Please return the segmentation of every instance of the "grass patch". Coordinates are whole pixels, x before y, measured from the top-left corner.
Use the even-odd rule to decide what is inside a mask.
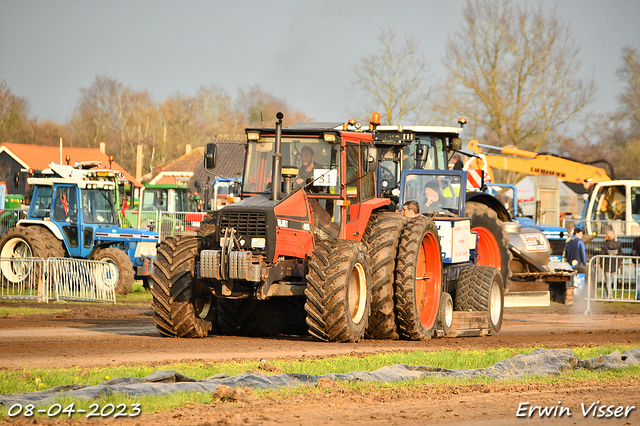
[[[0,316],[10,315],[13,316],[21,316],[38,315],[58,313],[68,311],[68,309],[43,308],[27,307],[14,307],[0,306]]]
[[[123,303],[152,302],[152,297],[151,292],[145,290],[141,282],[136,280],[132,286],[132,288],[127,295],[116,295],[116,301],[119,303]]]
[[[514,349],[502,348],[488,351],[460,351],[448,350],[436,352],[415,351],[406,353],[378,354],[364,357],[344,356],[312,360],[274,360],[267,362],[187,363],[156,366],[141,365],[84,369],[77,368],[59,369],[48,369],[26,368],[15,370],[0,370],[0,394],[7,394],[42,390],[65,384],[85,384],[94,385],[116,377],[144,377],[158,370],[173,370],[197,379],[203,379],[221,373],[233,375],[249,371],[271,372],[275,374],[287,372],[292,373],[315,374],[344,373],[357,370],[371,371],[384,366],[398,364],[427,365],[451,369],[470,369],[487,367],[515,355],[529,353],[537,348]],[[449,385],[508,383],[574,383],[578,381],[602,381],[621,380],[640,375],[640,366],[604,371],[590,371],[580,370],[556,376],[530,377],[516,380],[502,381],[486,377],[467,379],[458,379],[425,377],[418,380],[388,383],[372,383],[364,382],[340,383],[339,385],[352,390],[363,391],[378,391],[403,387],[418,387],[426,384]],[[86,401],[68,398],[61,398],[55,401],[65,407],[74,402],[75,408],[88,410],[90,405],[97,403],[101,407],[110,403],[114,405],[140,403],[144,413],[168,410],[188,404],[211,403],[211,393],[174,393],[170,395],[129,398],[121,395],[113,395],[97,400]],[[284,398],[293,395],[330,391],[308,386],[271,390],[257,390],[255,395],[271,398]],[[617,349],[622,352],[637,346],[604,346],[592,348],[576,348],[572,351],[581,359],[591,358],[601,354],[608,354]],[[9,407],[0,407],[0,416],[5,416]]]

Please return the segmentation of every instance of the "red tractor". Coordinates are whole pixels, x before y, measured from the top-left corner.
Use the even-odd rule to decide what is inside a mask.
[[[476,266],[474,250],[477,239],[470,231],[470,220],[450,215],[438,219],[452,223],[449,240],[464,241],[456,246],[456,271],[444,275],[441,252],[441,239],[433,219],[422,216],[408,221],[404,216],[389,211],[390,200],[376,197],[376,171],[379,160],[371,132],[362,132],[357,124],[345,124],[340,128],[304,125],[282,129],[282,114],[278,113],[275,128],[248,129],[241,200],[207,216],[198,236],[166,239],[159,245],[152,290],[156,324],[160,335],[178,337],[204,337],[210,334],[272,335],[280,333],[301,318],[311,335],[325,341],[356,342],[363,337],[429,339],[439,329],[450,328],[453,308],[451,298],[443,295],[443,280],[467,280],[458,286],[468,300],[471,292],[485,295],[485,301],[469,305],[468,310],[478,306],[490,318],[489,301],[499,301],[499,316],[492,331],[497,333],[502,320],[501,277],[495,268]],[[205,169],[214,171],[216,163],[216,146],[210,143],[205,154]]]

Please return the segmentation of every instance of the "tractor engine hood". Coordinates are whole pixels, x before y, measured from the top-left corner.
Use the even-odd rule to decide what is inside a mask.
[[[313,238],[312,225],[309,212],[309,202],[305,190],[299,189],[283,200],[272,200],[268,194],[258,194],[222,208],[218,217],[215,239],[220,247],[223,238],[230,238],[230,229],[234,230],[234,250],[248,250],[257,255],[264,255],[267,261],[274,262],[281,256],[289,256],[301,258],[313,251]]]

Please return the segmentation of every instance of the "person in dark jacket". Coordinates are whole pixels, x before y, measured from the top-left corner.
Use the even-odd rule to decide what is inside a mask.
[[[635,300],[640,300],[640,264],[634,260],[633,264],[636,266],[636,295]],[[631,255],[634,256],[640,256],[640,237],[638,237],[633,240]],[[637,198],[640,200],[640,197]]]
[[[620,259],[613,257],[615,258],[604,258],[602,264],[603,269],[606,281],[606,293],[608,299],[613,299],[613,294],[612,288],[614,282],[617,278],[617,273],[620,263]],[[601,249],[601,255],[614,256],[618,256],[622,255],[622,246],[615,238],[615,233],[611,230],[607,231],[607,232],[605,241]]]
[[[584,243],[582,240],[583,234],[583,230],[579,228],[575,228],[573,232],[574,234],[573,238],[566,244],[566,256],[567,260],[573,267],[575,269],[582,273],[587,273],[587,267],[586,252]]]

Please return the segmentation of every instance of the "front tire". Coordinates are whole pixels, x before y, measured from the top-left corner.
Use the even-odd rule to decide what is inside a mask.
[[[458,280],[455,297],[455,306],[456,310],[487,311],[489,315],[489,334],[496,335],[500,332],[503,320],[504,300],[504,288],[499,271],[492,267],[474,265],[464,268],[460,273]]]
[[[364,336],[370,314],[371,297],[369,260],[365,246],[362,242],[344,240],[331,243],[321,239],[317,244],[310,261],[307,281],[305,310],[310,334],[323,341],[349,342],[357,342]]]
[[[396,261],[401,234],[406,222],[405,217],[396,213],[385,212],[372,216],[363,236],[363,241],[367,247],[370,260],[372,285],[371,286],[372,297],[371,308],[371,314],[365,337],[376,339],[398,339],[394,295],[394,288]]]
[[[442,268],[440,238],[434,221],[425,217],[418,217],[409,221],[403,232],[398,252],[395,287],[399,332],[402,337],[411,340],[429,340],[433,333],[437,318],[442,288]]]
[[[197,237],[190,236],[181,238],[169,237],[162,241],[157,251],[156,263],[154,267],[154,274],[150,277],[153,283],[151,290],[153,298],[152,306],[154,311],[154,319],[158,331],[162,336],[171,337],[201,338],[206,336],[212,331],[216,316],[216,299],[208,288],[197,280],[195,274],[196,257],[199,250]]]
[[[112,278],[115,283],[115,294],[124,295],[128,294],[132,287],[134,280],[134,272],[133,265],[130,258],[124,251],[114,247],[106,247],[108,248],[99,249],[92,255],[91,260],[101,261],[109,263],[111,267]]]

